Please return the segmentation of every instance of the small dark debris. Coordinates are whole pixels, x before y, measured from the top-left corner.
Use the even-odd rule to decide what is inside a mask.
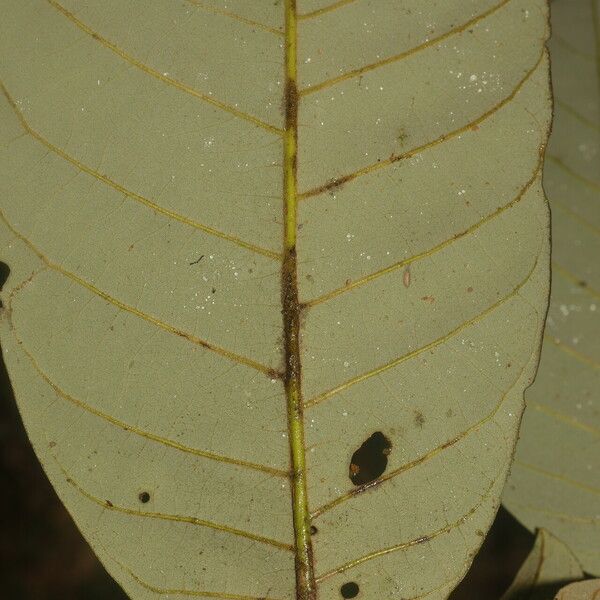
[[[189,263],[190,266],[197,264],[203,259],[205,255],[201,255],[198,259]]]
[[[2,291],[3,287],[6,282],[8,278],[10,273],[10,269],[8,265],[0,260],[0,291]]]
[[[360,590],[358,584],[355,582],[347,582],[341,586],[340,591],[343,598],[348,599],[355,598],[358,594]]]
[[[106,506],[109,508],[113,508],[114,505],[113,504],[110,500],[106,499],[105,502]]]
[[[9,266],[5,263],[1,261],[0,262],[0,291],[2,291],[3,287],[7,280],[10,274],[10,270]],[[1,300],[0,303],[0,308],[4,307],[3,306]]]
[[[150,498],[150,494],[146,491],[142,491],[138,496],[140,502],[145,503],[149,502]]]
[[[381,432],[375,432],[368,438],[352,456],[349,468],[349,477],[354,485],[363,485],[371,482],[383,474],[387,467],[388,459],[392,445],[389,439]]]
[[[318,531],[317,527],[313,525],[311,525],[310,530],[311,535],[315,535]]]

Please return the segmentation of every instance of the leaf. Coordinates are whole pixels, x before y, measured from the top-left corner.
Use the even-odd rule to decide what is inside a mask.
[[[456,0],[440,3],[341,1],[199,1],[176,2],[13,0],[4,10],[1,30],[4,81],[1,209],[4,261],[13,269],[3,292],[2,347],[23,418],[35,449],[65,505],[106,567],[132,598],[183,597],[298,599],[361,598],[445,598],[466,571],[497,509],[523,406],[522,393],[535,371],[548,290],[548,216],[539,178],[549,119],[546,3],[542,0]]]
[[[547,531],[540,529],[537,534],[533,548],[517,574],[514,581],[501,600],[552,600],[557,592],[565,583],[580,579],[584,575],[578,562],[567,546]]]
[[[562,589],[556,597],[556,600],[597,600],[600,596],[600,579],[590,580],[571,584]]]
[[[530,529],[544,527],[565,541],[578,557],[587,572],[600,574],[600,515],[598,509],[600,502],[600,411],[600,272],[598,260],[600,253],[600,87],[597,29],[599,12],[596,5],[586,0],[568,2],[558,0],[552,3],[553,33],[550,45],[555,96],[555,120],[544,171],[544,183],[552,210],[553,240],[552,293],[539,371],[535,383],[526,393],[527,406],[514,465],[503,499],[507,508]]]

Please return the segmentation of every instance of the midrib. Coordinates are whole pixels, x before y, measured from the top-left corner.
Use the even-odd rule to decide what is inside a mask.
[[[297,17],[296,0],[285,0],[285,129],[283,142],[284,228],[284,257],[282,269],[282,296],[285,366],[284,380],[288,415],[288,432],[291,460],[291,493],[295,544],[296,600],[316,600],[316,587],[314,574],[307,492],[304,431],[303,404],[301,385],[300,326],[300,306],[298,294],[296,244],[297,236],[297,160],[298,126],[297,114],[298,106],[297,63]]]

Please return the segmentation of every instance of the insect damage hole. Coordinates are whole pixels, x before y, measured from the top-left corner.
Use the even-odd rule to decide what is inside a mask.
[[[388,461],[388,456],[391,451],[392,445],[390,441],[381,431],[373,433],[352,456],[349,469],[349,477],[354,485],[363,485],[371,482],[383,474],[387,467]]]
[[[348,599],[354,598],[358,595],[359,591],[359,585],[355,582],[347,582],[341,586],[340,591],[343,598]]]

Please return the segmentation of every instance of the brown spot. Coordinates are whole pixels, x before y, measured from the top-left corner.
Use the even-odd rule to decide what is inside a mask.
[[[346,279],[345,284],[347,286],[351,286],[349,285],[353,282],[352,281],[351,279]]]
[[[403,274],[403,283],[406,288],[409,288],[411,283],[411,276],[410,267],[406,267]]]
[[[473,287],[469,286],[467,289],[468,294],[469,293],[473,292]]]
[[[357,465],[353,463],[351,463],[350,466],[350,472],[352,475],[356,475],[360,473],[360,467]]]
[[[421,298],[422,300],[431,304],[435,302],[435,298],[431,296],[428,295]]]
[[[414,413],[414,420],[416,425],[420,428],[422,428],[426,421],[425,417],[424,416],[420,411],[416,410]]]
[[[56,442],[54,441],[50,441],[48,445],[49,448],[54,448],[56,446]]]
[[[139,493],[138,498],[141,503],[148,503],[150,499],[150,495],[149,492],[145,491]]]
[[[311,535],[315,535],[318,531],[317,527],[313,525],[311,525],[310,530]]]
[[[113,508],[114,505],[113,504],[110,500],[106,499],[108,500],[105,500],[105,503],[108,508]]]
[[[479,125],[473,125],[471,128],[472,131],[478,131],[480,129]]]

